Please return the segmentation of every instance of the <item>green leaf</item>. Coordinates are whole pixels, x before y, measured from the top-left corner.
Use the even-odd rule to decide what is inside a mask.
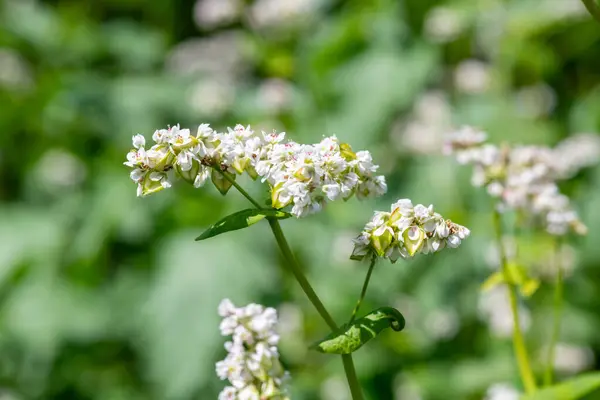
[[[371,312],[364,317],[357,320],[351,324],[347,324],[330,334],[324,339],[311,346],[311,348],[323,353],[334,354],[348,354],[353,353],[384,330],[390,327],[395,331],[400,331],[404,329],[405,325],[405,320],[402,314],[396,309],[389,307],[382,307]]]
[[[540,280],[531,278],[527,280],[526,280],[523,285],[521,285],[519,289],[522,296],[527,298],[531,296],[536,292],[539,287],[541,283]]]
[[[291,217],[291,214],[283,211],[272,209],[246,209],[230,215],[220,220],[211,226],[195,239],[197,241],[204,240],[218,235],[224,233],[245,228],[267,217],[279,219],[285,219]]]
[[[515,285],[519,286],[524,284],[527,279],[527,272],[525,267],[514,262],[510,262],[507,266],[507,272],[506,281]]]
[[[498,271],[496,272],[495,272],[487,278],[485,282],[481,285],[481,291],[485,292],[490,290],[499,285],[505,282],[504,275],[502,272]]]
[[[523,396],[522,395],[521,400],[576,400],[591,393],[600,388],[600,372],[595,372],[591,373],[583,374],[566,381],[564,381],[553,386],[539,390],[532,394]]]
[[[507,274],[505,275],[502,271],[498,271],[489,276],[481,286],[481,290],[484,292],[488,291],[501,284],[506,283],[517,286],[522,296],[526,297],[530,297],[536,292],[540,285],[540,281],[537,279],[528,277],[526,269],[522,266],[511,262],[507,267]]]

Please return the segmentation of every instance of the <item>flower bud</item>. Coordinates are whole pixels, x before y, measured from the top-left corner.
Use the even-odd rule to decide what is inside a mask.
[[[227,174],[233,180],[235,180],[235,175],[227,172],[226,171],[220,172],[213,169],[211,176],[211,180],[214,185],[219,191],[223,195],[225,195],[233,185],[232,182],[224,177],[223,174]]]

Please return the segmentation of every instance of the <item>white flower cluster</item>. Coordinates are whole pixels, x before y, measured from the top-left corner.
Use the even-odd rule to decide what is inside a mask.
[[[556,149],[540,146],[528,146],[500,147],[487,143],[487,134],[470,127],[465,127],[449,135],[444,147],[445,154],[454,154],[459,164],[471,164],[473,168],[472,182],[474,186],[485,186],[490,195],[500,200],[500,209],[510,209],[523,211],[542,218],[548,232],[555,235],[563,235],[571,231],[580,234],[585,234],[586,228],[572,208],[568,197],[560,193],[557,181],[569,176],[566,171],[572,171],[575,165],[570,157],[569,165],[563,164],[559,160],[566,160],[563,148],[560,144]]]
[[[376,211],[372,219],[368,222],[359,236],[354,239],[354,248],[351,258],[357,260],[361,260],[371,255],[387,258],[394,263],[401,257],[405,259],[414,257],[418,253],[427,254],[440,251],[446,247],[453,248],[460,246],[461,242],[470,235],[470,230],[449,220],[444,219],[440,214],[433,211],[433,205],[427,207],[421,204],[414,206],[410,199],[401,199],[392,205],[391,212]]]
[[[359,199],[383,195],[387,189],[385,178],[380,175],[374,175],[379,166],[373,164],[371,154],[367,151],[353,152],[348,144],[340,144],[335,136],[327,137],[317,144],[307,145],[294,142],[282,142],[283,134],[265,135],[266,144],[262,148],[265,154],[256,164],[256,173],[270,184],[273,208],[281,208],[293,203],[291,212],[298,217],[319,211],[327,200],[333,201],[340,199],[347,200],[355,194]]]
[[[228,379],[231,386],[225,387],[218,397],[219,400],[261,400],[265,399],[280,400],[289,400],[283,388],[283,382],[287,378],[287,374],[280,363],[277,347],[279,337],[274,330],[277,323],[277,314],[274,308],[266,308],[257,304],[251,304],[237,309],[229,299],[225,299],[220,303],[218,311],[223,318],[220,327],[223,336],[232,336],[232,340],[225,343],[225,348],[228,352],[226,358],[216,363],[216,372],[221,380]]]
[[[600,135],[591,133],[580,133],[569,137],[562,141],[555,147],[554,151],[556,159],[556,167],[558,175],[562,178],[569,178],[575,175],[582,169],[596,165],[600,160]]]
[[[292,204],[291,213],[299,217],[319,211],[327,200],[348,199],[354,195],[360,198],[383,195],[387,189],[384,176],[375,174],[379,166],[373,164],[371,154],[367,151],[353,152],[349,145],[339,142],[335,136],[327,137],[317,144],[302,144],[291,141],[284,142],[285,133],[268,133],[256,134],[250,128],[239,125],[223,133],[212,130],[206,123],[198,128],[197,136],[193,136],[188,129],[180,129],[179,125],[166,129],[158,130],[152,135],[155,143],[149,150],[145,149],[146,141],[142,135],[134,135],[133,140],[134,149],[129,152],[125,164],[133,169],[131,177],[138,185],[138,195],[147,195],[171,186],[167,172],[173,170],[182,178],[198,187],[202,186],[211,175],[213,182],[223,194],[232,185],[218,182],[224,180],[215,168],[235,178],[235,174],[247,173],[254,179],[260,176],[263,182],[267,181],[271,188],[272,206],[279,209]]]

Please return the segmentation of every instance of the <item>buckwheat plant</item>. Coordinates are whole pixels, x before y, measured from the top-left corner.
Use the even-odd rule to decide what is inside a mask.
[[[198,188],[210,181],[224,196],[233,187],[251,203],[252,208],[241,210],[218,221],[201,234],[196,240],[203,240],[230,231],[245,228],[264,219],[268,222],[288,269],[329,328],[331,333],[310,347],[317,351],[341,355],[352,398],[362,400],[363,396],[355,371],[352,354],[388,327],[399,332],[405,327],[404,317],[397,309],[384,306],[357,317],[376,259],[387,258],[394,262],[399,258],[410,259],[418,253],[434,253],[446,248],[456,248],[470,234],[468,229],[443,218],[430,206],[414,205],[408,200],[400,200],[392,206],[391,212],[377,212],[356,240],[351,258],[355,260],[369,259],[371,263],[357,304],[347,322],[338,326],[314,291],[295,258],[278,220],[292,217],[302,218],[323,210],[328,202],[355,197],[362,200],[383,195],[387,189],[385,178],[377,173],[378,168],[368,151],[353,151],[350,145],[339,141],[335,136],[325,137],[319,143],[307,144],[286,140],[285,133],[256,133],[248,126],[238,125],[223,132],[216,131],[207,124],[201,124],[194,133],[177,125],[153,132],[151,145],[142,135],[133,135],[133,148],[127,155],[125,165],[131,168],[131,178],[137,186],[137,196],[147,196],[171,187],[177,179]],[[287,376],[279,360],[277,345],[279,338],[275,332],[276,310],[253,304],[238,309],[228,300],[223,300],[218,313],[224,318],[221,324],[221,334],[233,337],[225,346],[229,354],[216,365],[217,375],[231,383],[220,394],[220,399],[259,400],[282,400],[288,398],[284,382]],[[243,173],[267,186],[270,196],[264,201],[255,200],[235,179]]]
[[[585,235],[587,230],[567,196],[561,193],[559,186],[560,181],[571,177],[583,168],[597,163],[600,156],[600,145],[598,137],[593,135],[576,135],[553,148],[541,146],[510,146],[506,144],[499,146],[488,142],[486,133],[473,127],[465,127],[449,134],[444,147],[444,153],[455,157],[460,164],[473,166],[472,184],[477,187],[484,187],[494,201],[494,223],[500,258],[500,270],[491,275],[483,285],[484,291],[501,283],[507,286],[513,321],[513,345],[522,383],[529,399],[578,399],[600,385],[600,376],[584,377],[553,386],[553,371],[555,347],[560,335],[560,326],[563,298],[563,268],[559,261],[562,243],[570,235]],[[544,230],[554,240],[556,254],[553,328],[549,330],[547,358],[543,376],[544,389],[538,389],[538,382],[530,362],[518,313],[519,293],[524,299],[534,294],[541,282],[536,277],[532,277],[527,267],[520,264],[517,259],[510,259],[504,247],[504,230],[503,215],[509,211],[517,215],[515,230],[527,228]],[[489,398],[497,398],[492,393]]]

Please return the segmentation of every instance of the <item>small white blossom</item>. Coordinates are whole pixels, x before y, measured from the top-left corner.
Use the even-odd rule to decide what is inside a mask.
[[[229,381],[231,385],[224,388],[218,399],[247,400],[259,400],[263,399],[284,400],[289,399],[283,387],[287,375],[279,361],[279,354],[277,348],[279,337],[275,331],[277,323],[277,313],[275,309],[256,304],[251,304],[237,309],[229,299],[224,299],[219,306],[218,311],[219,315],[224,317],[219,327],[223,336],[232,336],[232,340],[225,343],[225,348],[228,353],[225,359],[216,363],[216,373],[220,379]]]

